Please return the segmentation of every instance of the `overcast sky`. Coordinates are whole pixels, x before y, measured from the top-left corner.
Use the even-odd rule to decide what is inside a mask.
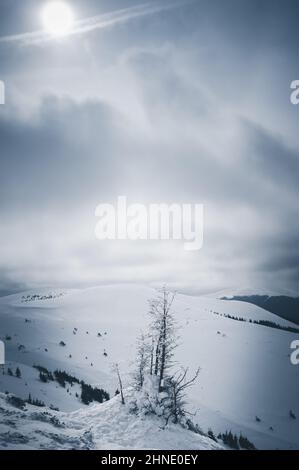
[[[61,39],[25,41],[26,34],[42,30],[40,14],[44,0],[0,0],[0,78],[6,83],[6,105],[0,107],[0,291],[1,295],[30,287],[81,287],[113,282],[139,282],[157,285],[165,282],[181,290],[200,293],[240,286],[258,286],[273,290],[289,289],[299,293],[299,188],[299,108],[290,104],[290,83],[299,77],[298,55],[299,33],[298,23],[299,5],[297,0],[200,0],[176,2],[162,0],[149,3],[157,7],[154,12],[135,17],[129,9],[120,21],[112,21],[109,27],[97,28]],[[199,252],[185,252],[182,245],[166,242],[99,242],[95,237],[95,208],[100,203],[114,203],[119,195],[126,195],[131,203],[202,203],[205,207],[204,246]],[[69,0],[78,21],[139,5],[136,0]],[[166,4],[174,8],[159,9]]]

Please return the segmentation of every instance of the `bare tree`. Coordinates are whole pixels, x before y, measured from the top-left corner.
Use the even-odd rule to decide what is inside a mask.
[[[123,385],[121,377],[119,368],[119,364],[117,363],[116,362],[113,366],[113,368],[117,375],[119,384],[120,393],[121,397],[121,401],[124,406],[125,402],[123,391]]]
[[[166,425],[171,419],[173,423],[187,424],[186,416],[190,414],[187,410],[187,391],[195,382],[198,377],[200,368],[191,378],[188,378],[188,369],[181,369],[174,373],[170,372],[174,364],[173,358],[174,351],[177,346],[177,326],[172,308],[175,297],[175,293],[170,293],[164,286],[156,299],[149,300],[151,322],[149,326],[149,331],[147,335],[141,334],[137,341],[137,367],[134,376],[134,385],[141,393],[138,401],[137,409],[143,409],[148,413],[157,414],[166,418]],[[145,381],[146,375],[157,377],[152,379],[145,385]]]
[[[141,389],[144,383],[145,374],[149,363],[150,353],[151,355],[150,347],[148,343],[148,337],[145,336],[144,333],[141,333],[137,340],[137,355],[136,359],[137,363],[137,367],[136,371],[134,375],[134,383],[137,389]],[[150,368],[152,367],[150,364]]]
[[[153,375],[154,356],[154,349],[155,345],[154,338],[152,335],[150,337],[151,343],[149,347],[150,363],[150,375]]]
[[[153,348],[155,357],[154,360],[154,375],[159,376],[159,391],[162,391],[166,371],[171,367],[172,363],[173,351],[177,346],[176,339],[176,332],[174,315],[171,310],[175,297],[175,293],[170,293],[164,286],[157,299],[150,300],[150,314],[152,318],[152,322],[151,329],[153,333],[153,340],[155,345]]]
[[[167,381],[167,386],[170,399],[169,413],[167,417],[167,424],[170,418],[172,418],[174,423],[177,423],[188,414],[189,414],[186,410],[186,397],[187,389],[193,386],[198,377],[200,372],[200,368],[197,369],[194,375],[189,379],[187,379],[188,372],[188,368],[176,373],[171,377]]]

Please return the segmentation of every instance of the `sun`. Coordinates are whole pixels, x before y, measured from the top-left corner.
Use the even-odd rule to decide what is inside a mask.
[[[51,1],[46,4],[42,12],[42,18],[44,26],[47,32],[54,36],[63,36],[67,35],[70,31],[74,23],[74,16],[73,12],[71,8],[66,2],[60,1]]]

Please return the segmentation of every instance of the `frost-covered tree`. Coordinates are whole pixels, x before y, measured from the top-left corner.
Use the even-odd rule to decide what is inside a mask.
[[[182,369],[176,372],[172,372],[174,364],[173,358],[175,349],[177,346],[177,330],[175,318],[172,308],[175,297],[175,294],[170,293],[164,286],[157,298],[150,301],[150,322],[147,334],[142,334],[137,341],[137,348],[136,367],[134,375],[133,387],[139,391],[133,409],[138,410],[145,414],[155,414],[164,418],[167,424],[169,422],[184,424],[187,426],[187,405],[186,401],[187,389],[194,384],[199,374],[199,368],[193,377],[188,378],[188,369]]]
[[[149,366],[150,360],[150,355],[151,353],[148,340],[150,339],[142,332],[137,339],[137,343],[136,370],[134,373],[134,384],[135,388],[139,390],[143,387],[145,376],[148,370],[148,366],[150,370],[152,366]]]
[[[175,294],[169,292],[164,285],[157,298],[150,301],[150,311],[151,323],[150,328],[152,340],[152,361],[151,370],[154,375],[158,376],[159,392],[161,392],[163,388],[165,376],[168,370],[172,365],[173,352],[177,345],[176,328],[176,324],[173,312],[172,311],[172,306],[175,298]]]

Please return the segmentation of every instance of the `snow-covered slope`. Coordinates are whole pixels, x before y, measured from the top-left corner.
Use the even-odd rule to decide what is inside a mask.
[[[176,355],[179,364],[189,367],[191,372],[200,366],[201,372],[198,382],[190,391],[190,409],[197,412],[194,419],[205,432],[211,427],[216,434],[230,429],[236,433],[242,432],[259,448],[299,448],[299,369],[290,363],[290,343],[299,335],[255,324],[248,321],[266,320],[286,327],[295,325],[253,305],[240,302],[229,302],[209,297],[197,297],[177,295],[174,308],[181,327],[180,342]],[[86,407],[81,403],[76,385],[63,389],[55,382],[45,384],[40,381],[38,372],[32,365],[41,365],[51,371],[58,369],[64,370],[89,384],[103,388],[113,396],[117,386],[115,375],[112,371],[112,364],[118,361],[127,385],[134,357],[136,337],[147,322],[148,300],[156,295],[153,289],[132,285],[119,285],[80,290],[32,291],[0,299],[0,339],[7,337],[6,348],[7,368],[14,370],[18,365],[22,374],[21,378],[0,375],[0,392],[9,391],[25,399],[30,395],[66,412],[90,413],[95,407]],[[246,322],[229,319],[225,315],[245,318]],[[101,410],[111,406],[107,403],[96,407]],[[289,415],[291,409],[298,419],[291,419]],[[105,446],[114,445],[108,437]]]
[[[58,450],[62,449],[91,450],[149,449],[173,450],[178,449],[213,450],[222,449],[221,445],[206,437],[195,433],[176,425],[171,424],[164,429],[161,419],[155,417],[137,417],[131,413],[128,405],[123,406],[117,397],[101,405],[95,405],[70,413],[62,413],[47,409],[39,409],[27,404],[25,409],[18,409],[7,403],[5,395],[0,394],[0,416],[1,420],[0,449],[14,449],[18,450],[39,449]]]

